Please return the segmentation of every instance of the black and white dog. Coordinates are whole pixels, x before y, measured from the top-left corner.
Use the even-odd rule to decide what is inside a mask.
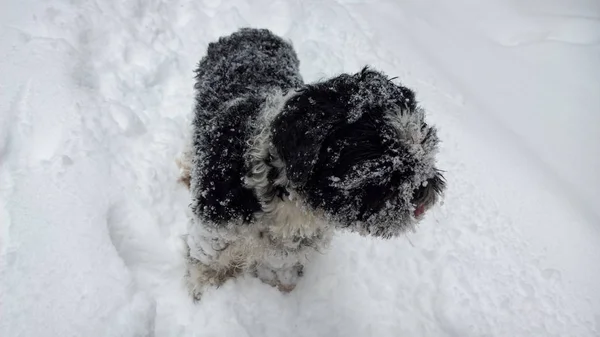
[[[299,72],[299,62],[291,44],[264,29],[242,29],[209,45],[207,54],[199,63],[196,79],[196,105],[189,147],[179,160],[182,173],[181,180],[188,185],[192,197],[189,228],[186,240],[188,249],[188,269],[186,278],[191,294],[198,300],[207,286],[218,286],[229,278],[248,272],[283,291],[292,291],[311,253],[322,251],[329,244],[334,229],[344,229],[383,238],[394,237],[413,227],[436,201],[445,188],[444,178],[435,166],[435,156],[439,141],[435,129],[424,121],[424,112],[417,104],[413,91],[397,84],[380,72],[366,68],[353,75],[345,74],[313,84],[304,84]]]

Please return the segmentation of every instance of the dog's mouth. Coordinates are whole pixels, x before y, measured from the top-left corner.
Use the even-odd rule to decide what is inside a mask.
[[[418,217],[422,216],[425,212],[425,204],[421,204],[417,205],[414,211],[414,217]]]
[[[426,210],[426,205],[430,198],[431,200],[430,188],[424,187],[420,187],[415,193],[413,197],[412,203],[414,207],[413,215],[416,219],[422,217]]]
[[[443,176],[438,172],[434,177],[430,179],[424,184],[415,191],[413,196],[412,203],[414,206],[413,215],[415,218],[419,218],[423,216],[426,211],[434,204],[435,204],[445,187],[445,182]]]

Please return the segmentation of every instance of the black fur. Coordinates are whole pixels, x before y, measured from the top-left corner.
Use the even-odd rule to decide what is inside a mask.
[[[343,227],[369,226],[368,233],[378,236],[398,233],[401,229],[390,231],[390,226],[403,226],[408,223],[407,214],[412,205],[426,202],[425,197],[434,198],[443,191],[446,182],[436,169],[417,173],[424,159],[411,154],[409,147],[415,145],[399,139],[397,131],[385,117],[392,111],[398,115],[418,113],[414,92],[407,88],[393,83],[381,73],[366,68],[354,75],[344,74],[324,82],[306,86],[299,95],[290,99],[282,112],[272,124],[273,143],[286,164],[287,174],[294,187],[304,196],[312,208],[323,209]],[[435,147],[438,142],[435,130],[419,119],[424,136],[421,142]],[[406,189],[413,193],[406,195]]]
[[[272,168],[268,178],[273,183],[282,173],[288,177],[288,186],[275,186],[269,193],[282,198],[292,189],[303,197],[312,208],[324,210],[338,226],[382,237],[396,236],[413,222],[413,211],[417,205],[431,206],[445,187],[444,178],[434,166],[434,156],[439,142],[435,129],[425,123],[423,111],[418,107],[413,90],[394,83],[380,72],[366,68],[354,75],[343,74],[329,80],[305,86],[298,71],[299,62],[291,45],[267,30],[243,29],[208,46],[208,55],[199,64],[197,74],[196,114],[194,121],[194,156],[191,183],[194,213],[203,220],[217,225],[239,220],[248,224],[261,207],[253,191],[244,187],[242,178],[250,169],[244,159],[258,114],[272,89],[297,91],[270,126],[273,146],[285,165],[284,170]]]
[[[288,172],[288,177],[296,186],[300,187],[306,184],[314,166],[317,164],[323,143],[330,134],[344,127],[349,133],[358,132],[357,137],[367,136],[361,133],[374,130],[376,137],[379,131],[368,127],[369,122],[383,122],[382,118],[384,112],[397,106],[401,106],[406,110],[415,109],[414,93],[406,88],[396,86],[388,81],[384,76],[374,71],[365,68],[359,74],[352,76],[344,74],[327,81],[308,86],[301,90],[301,94],[291,99],[280,116],[275,120],[272,127],[273,139],[279,153],[287,164]],[[365,100],[369,94],[381,97],[379,102]],[[366,93],[365,86],[382,92]],[[366,141],[365,146],[376,145]],[[369,117],[378,114],[374,120]],[[367,117],[361,120],[364,113]]]
[[[217,224],[239,219],[245,222],[251,221],[254,213],[260,210],[260,206],[252,191],[243,187],[242,181],[246,168],[243,156],[248,147],[247,142],[251,133],[250,126],[256,117],[265,98],[266,92],[271,88],[289,89],[302,86],[303,83],[298,70],[299,62],[295,52],[290,44],[272,34],[267,30],[243,29],[238,32],[209,44],[207,54],[200,62],[196,73],[196,101],[193,144],[194,152],[191,187],[194,192],[192,207],[195,214],[205,221]]]

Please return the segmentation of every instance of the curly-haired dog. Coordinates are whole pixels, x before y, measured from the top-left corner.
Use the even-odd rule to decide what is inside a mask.
[[[412,227],[436,201],[445,188],[444,179],[435,166],[435,155],[439,141],[434,128],[427,124],[411,90],[393,82],[382,73],[366,68],[353,75],[345,74],[313,84],[304,84],[299,72],[299,62],[291,44],[266,30],[242,29],[209,45],[207,54],[198,65],[195,88],[197,93],[190,148],[181,158],[182,180],[188,184],[192,198],[188,237],[188,268],[186,279],[191,293],[197,300],[207,286],[218,286],[231,277],[247,271],[283,291],[293,290],[309,255],[327,247],[334,229],[345,229],[376,237],[391,238]]]

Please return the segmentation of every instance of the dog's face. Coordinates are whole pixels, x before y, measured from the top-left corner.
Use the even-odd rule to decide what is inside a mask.
[[[322,210],[339,226],[362,233],[383,237],[393,237],[412,227],[436,201],[445,188],[444,178],[435,166],[435,157],[439,141],[435,129],[425,123],[423,110],[417,107],[413,91],[395,84],[382,74],[365,68],[361,73],[353,75],[341,75],[327,81],[308,86],[289,99],[282,112],[272,123],[273,145],[285,164],[286,174],[292,188],[303,197],[311,207]]]

